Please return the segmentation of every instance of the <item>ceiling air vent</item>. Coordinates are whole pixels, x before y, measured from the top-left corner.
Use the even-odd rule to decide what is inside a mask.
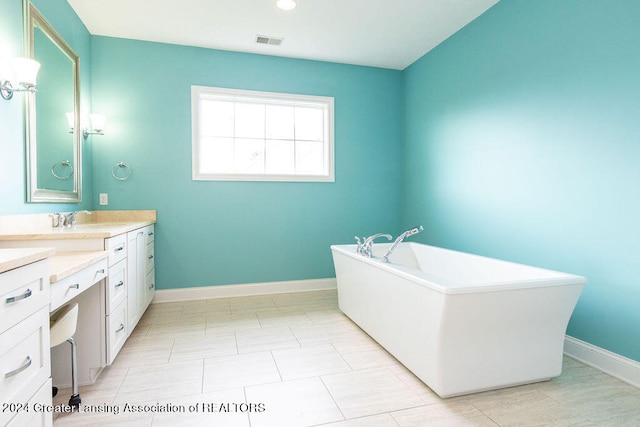
[[[263,44],[278,46],[282,43],[283,39],[265,36],[258,35],[257,37],[256,35],[256,43]]]

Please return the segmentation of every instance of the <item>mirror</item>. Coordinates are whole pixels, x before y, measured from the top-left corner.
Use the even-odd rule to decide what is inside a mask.
[[[29,4],[27,16],[27,36],[30,56],[42,64],[37,79],[37,93],[27,93],[26,124],[27,172],[27,202],[77,203],[81,201],[81,141],[79,101],[79,57],[74,51],[37,10],[33,5]],[[74,126],[70,128],[67,113],[72,114]]]

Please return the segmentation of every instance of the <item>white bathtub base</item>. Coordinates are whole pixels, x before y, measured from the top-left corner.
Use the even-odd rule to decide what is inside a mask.
[[[564,338],[569,318],[584,285],[584,279],[573,284],[560,284],[491,291],[450,294],[431,289],[419,280],[411,280],[375,260],[366,260],[334,250],[334,261],[337,275],[339,306],[342,311],[441,397],[449,397],[548,380],[561,374]]]

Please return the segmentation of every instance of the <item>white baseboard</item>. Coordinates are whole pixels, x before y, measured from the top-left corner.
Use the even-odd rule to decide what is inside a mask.
[[[337,283],[335,278],[328,278],[326,279],[298,280],[292,281],[271,282],[248,284],[226,285],[186,288],[163,290],[157,290],[152,303],[163,303],[218,298],[249,296],[312,291],[321,290],[329,290],[337,288]]]
[[[627,383],[640,388],[640,363],[617,354],[593,345],[566,335],[564,345],[564,353],[571,357],[606,373]]]

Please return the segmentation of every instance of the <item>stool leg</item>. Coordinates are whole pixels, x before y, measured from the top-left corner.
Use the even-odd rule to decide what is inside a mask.
[[[77,377],[77,363],[76,342],[72,337],[67,340],[71,345],[72,372],[72,385],[73,393],[71,397],[69,402],[69,406],[79,407],[81,400],[78,390]]]

